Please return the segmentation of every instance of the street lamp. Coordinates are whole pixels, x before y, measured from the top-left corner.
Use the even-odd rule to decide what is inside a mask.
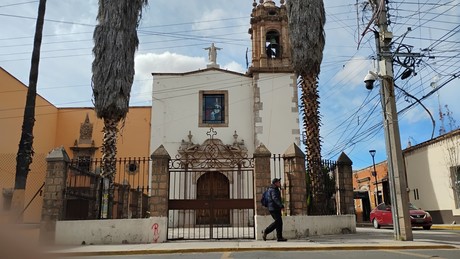
[[[376,150],[369,150],[369,152],[372,157],[373,165],[373,169],[372,176],[374,176],[375,184],[375,205],[377,208],[379,201],[378,196],[378,192],[377,175],[375,165],[375,159],[374,159],[376,152]]]

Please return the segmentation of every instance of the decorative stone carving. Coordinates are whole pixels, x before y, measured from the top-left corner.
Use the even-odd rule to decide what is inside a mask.
[[[92,140],[93,130],[93,123],[90,122],[88,114],[87,113],[84,121],[80,126],[80,134],[79,138],[74,141],[74,145],[70,148],[73,152],[73,156],[76,157],[93,157],[95,152],[95,151],[99,148],[95,147],[95,143],[93,139]]]

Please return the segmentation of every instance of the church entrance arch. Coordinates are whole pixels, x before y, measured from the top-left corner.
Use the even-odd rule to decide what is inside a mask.
[[[201,144],[192,143],[192,136],[189,132],[189,141],[183,141],[176,157],[169,162],[169,181],[170,185],[168,205],[168,232],[167,236],[168,240],[183,239],[255,239],[254,213],[254,173],[253,158],[248,158],[247,151],[243,141],[238,141],[238,136],[235,131],[233,144],[224,144],[220,139],[214,138],[216,133],[212,127],[208,133],[209,138]]]

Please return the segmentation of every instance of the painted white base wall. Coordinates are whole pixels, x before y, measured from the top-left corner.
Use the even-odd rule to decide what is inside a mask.
[[[86,244],[118,244],[127,243],[131,244],[152,243],[161,243],[166,241],[167,237],[167,217],[155,217],[157,218],[135,219],[97,220],[71,221],[58,221],[56,227],[55,244],[60,245],[80,245],[84,242]],[[303,215],[301,216],[287,216],[283,217],[283,236],[288,239],[305,239],[310,236],[334,234],[342,234],[356,233],[356,226],[355,215],[309,216]],[[256,227],[255,228],[257,241],[262,239],[262,231],[274,220],[269,216],[255,216]],[[274,230],[267,238],[274,239],[276,235]]]
[[[283,237],[289,239],[305,239],[310,236],[340,234],[356,233],[356,222],[355,215],[338,215],[316,216],[299,215],[301,216],[283,216]],[[262,240],[262,231],[273,222],[273,218],[269,215],[267,216],[256,216],[256,240]],[[267,236],[267,239],[276,239],[276,230],[275,230]]]
[[[84,242],[86,244],[118,244],[127,243],[131,244],[150,243],[161,243],[166,241],[167,229],[167,217],[151,217],[153,218],[132,219],[98,220],[70,221],[57,221],[56,226],[55,245],[80,245]]]

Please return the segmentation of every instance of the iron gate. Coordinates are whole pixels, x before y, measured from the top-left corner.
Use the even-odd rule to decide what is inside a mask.
[[[213,128],[209,133],[210,138],[201,145],[192,144],[190,138],[188,143],[183,144],[176,158],[169,161],[169,176],[170,186],[168,206],[168,232],[167,236],[168,240],[187,239],[255,239],[254,214],[254,201],[253,188],[254,184],[253,165],[253,159],[247,157],[247,151],[242,142],[235,141],[232,145],[225,145],[218,139],[213,139]]]
[[[70,161],[69,168],[66,179],[66,186],[64,192],[64,211],[63,220],[83,220],[107,218],[102,215],[104,188],[104,181],[100,174],[100,170],[102,163],[102,159],[91,159],[74,159]],[[148,175],[151,158],[119,158],[117,161],[117,169],[114,180],[114,194],[112,214],[108,217],[113,219],[128,218],[143,218],[148,217],[148,194],[149,190],[148,181]]]

